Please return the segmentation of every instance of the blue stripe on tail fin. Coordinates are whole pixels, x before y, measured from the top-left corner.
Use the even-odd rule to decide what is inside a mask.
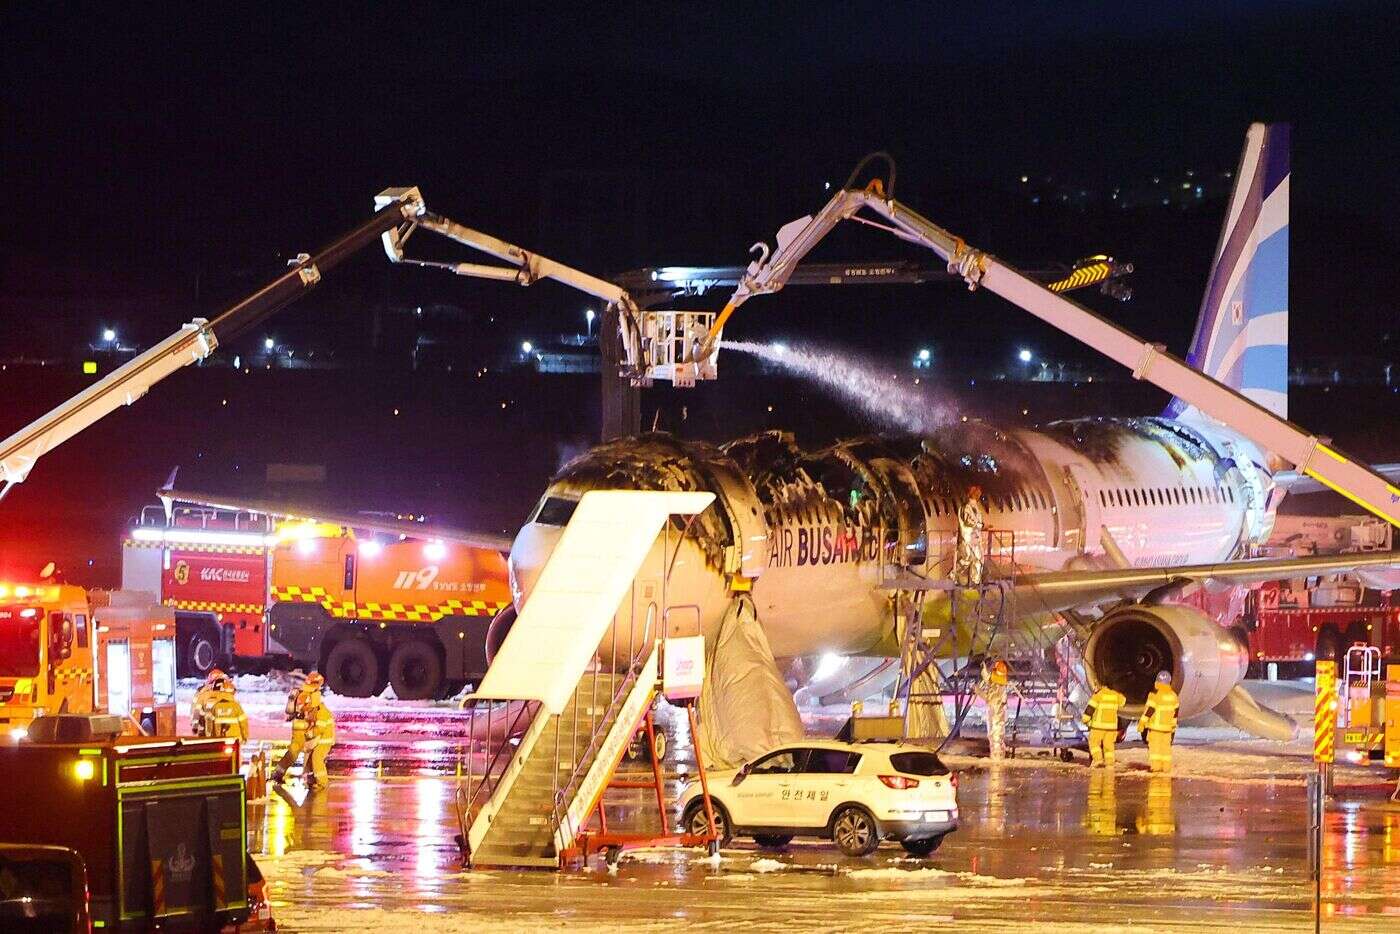
[[[1280,416],[1287,418],[1288,338],[1289,132],[1288,124],[1256,124],[1250,125],[1187,362]],[[1173,399],[1166,412],[1167,417],[1181,417],[1189,407],[1181,399]]]

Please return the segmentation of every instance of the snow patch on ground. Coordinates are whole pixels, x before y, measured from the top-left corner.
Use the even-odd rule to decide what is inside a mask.
[[[750,863],[749,868],[752,872],[763,873],[767,873],[782,870],[786,868],[786,864],[778,860],[770,858],[759,858]]]

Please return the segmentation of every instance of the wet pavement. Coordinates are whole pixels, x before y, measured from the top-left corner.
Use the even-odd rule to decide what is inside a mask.
[[[935,923],[947,929],[1150,930],[1181,931],[1231,927],[1254,931],[1310,929],[1313,887],[1308,874],[1304,786],[1298,780],[1150,776],[1131,762],[1112,774],[1048,762],[1018,762],[994,769],[978,762],[959,773],[963,825],[931,858],[915,859],[889,843],[868,859],[846,859],[832,845],[803,840],[774,853],[739,840],[715,862],[699,851],[653,849],[627,853],[613,873],[598,858],[573,871],[463,871],[455,843],[453,741],[445,738],[383,744],[364,741],[336,751],[331,789],[309,795],[296,783],[252,808],[249,844],[263,867],[281,929],[294,932],[531,930],[545,928],[639,930],[746,925],[762,930],[846,931],[868,927],[905,931]],[[1343,789],[1328,811],[1322,886],[1324,930],[1400,930],[1400,806],[1390,806],[1378,771]],[[658,823],[642,792],[615,792],[622,804],[608,818],[637,828]]]

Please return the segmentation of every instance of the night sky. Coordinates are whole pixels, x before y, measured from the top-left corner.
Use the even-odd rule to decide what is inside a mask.
[[[885,148],[898,160],[898,196],[938,222],[1015,261],[1067,261],[1102,250],[1136,263],[1135,298],[1125,306],[1093,294],[1085,302],[1184,354],[1225,204],[1129,214],[1030,205],[1018,177],[1100,192],[1162,176],[1232,170],[1251,120],[1293,122],[1293,353],[1400,358],[1400,299],[1395,298],[1400,208],[1400,9],[1393,3],[1274,2],[1080,3],[601,4],[587,17],[533,4],[246,4],[233,11],[108,4],[7,4],[0,16],[4,230],[0,240],[0,358],[48,353],[114,324],[137,346],[152,342],[195,314],[209,314],[364,217],[375,193],[391,185],[418,184],[434,210],[602,275],[647,264],[745,262],[748,245],[819,206],[865,152]],[[977,365],[998,366],[1021,343],[1069,359],[1093,356],[996,300],[944,287],[792,291],[745,307],[732,336],[811,339],[901,358],[921,343],[955,346]],[[443,300],[511,323],[480,334],[482,360],[529,336],[580,328],[582,299],[552,284],[521,291],[390,267],[371,249],[317,295],[278,317],[278,335],[360,325],[367,307]],[[841,231],[813,259],[925,258],[869,231]],[[57,384],[18,394],[4,434],[79,387]],[[150,437],[169,411],[143,399],[118,427]],[[195,458],[197,440],[182,441],[144,466]],[[581,415],[549,443],[586,441],[592,426]],[[28,516],[37,495],[23,492],[4,505]],[[467,388],[453,405],[498,405]],[[60,451],[40,467],[61,473],[72,465]],[[322,419],[356,424],[349,404]],[[273,399],[263,420],[289,418]],[[216,425],[220,411],[189,412]],[[124,492],[122,510],[146,494]]]

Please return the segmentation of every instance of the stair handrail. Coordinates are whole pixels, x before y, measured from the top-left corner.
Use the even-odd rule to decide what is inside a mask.
[[[594,729],[581,755],[577,756],[573,764],[573,769],[564,785],[556,791],[551,812],[551,826],[556,835],[561,828],[574,795],[593,764],[592,758],[596,753],[606,735],[612,729],[614,717],[637,681],[645,659],[656,647],[658,642],[652,631],[657,616],[654,603],[648,608],[642,638],[629,659],[625,676],[615,690],[601,721],[609,726],[603,730]]]
[[[536,701],[518,701],[478,698],[474,699],[468,698],[462,707],[473,706],[482,699],[489,704],[504,703],[508,711],[510,703],[520,703],[520,707],[504,727],[501,743],[489,760],[479,779],[475,775],[468,755],[466,775],[466,790],[459,784],[457,790],[457,809],[463,841],[469,840],[469,831],[481,809],[490,798],[477,801],[486,790],[494,790],[518,754],[521,746],[510,742],[522,720],[529,713],[526,723],[531,722],[542,706]],[[487,708],[486,744],[490,749],[493,706]],[[504,756],[508,749],[511,755]]]

